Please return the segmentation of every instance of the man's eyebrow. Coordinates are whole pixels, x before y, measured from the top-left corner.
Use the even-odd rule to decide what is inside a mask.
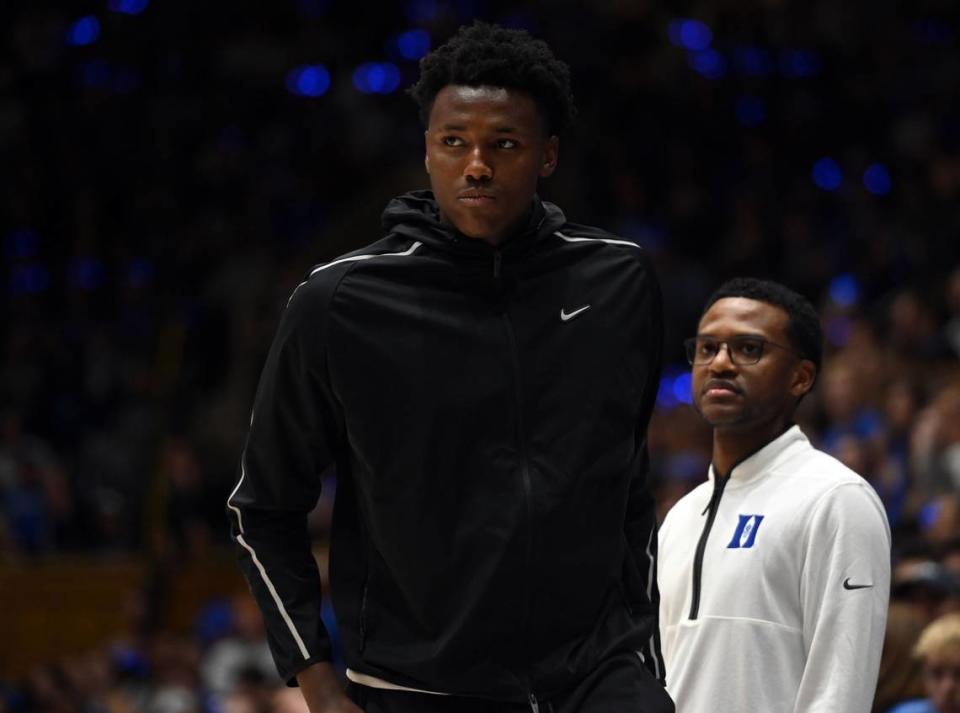
[[[465,125],[456,123],[449,123],[442,125],[441,130],[448,131],[466,131],[467,127]],[[495,133],[518,133],[518,128],[508,125],[502,125],[494,128]]]
[[[764,334],[752,332],[739,332],[728,337],[730,339],[746,337],[755,338],[768,339]],[[694,336],[699,337],[707,337],[716,339],[720,339],[715,333],[707,332],[699,332]],[[723,342],[723,339],[719,340]]]

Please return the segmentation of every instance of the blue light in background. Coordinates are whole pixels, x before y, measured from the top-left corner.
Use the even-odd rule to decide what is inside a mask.
[[[717,51],[712,49],[708,49],[703,51],[689,53],[688,58],[689,65],[697,72],[708,79],[718,79],[724,76],[727,71],[727,62],[723,55]]]
[[[102,262],[95,258],[77,258],[72,261],[69,270],[69,279],[71,286],[84,290],[94,290],[103,285],[105,277],[105,270]]]
[[[438,7],[436,0],[410,0],[406,5],[405,11],[408,19],[412,22],[418,24],[431,22],[436,18]]]
[[[657,408],[670,409],[677,405],[677,401],[674,395],[673,390],[674,378],[664,374],[659,384],[656,401]]]
[[[44,292],[49,287],[50,281],[49,272],[43,264],[34,263],[23,265],[15,265],[10,269],[9,282],[9,290],[12,295],[19,296]]]
[[[871,193],[875,195],[885,195],[890,192],[892,185],[891,177],[886,167],[879,163],[872,163],[865,171],[863,177],[863,182],[866,189]]]
[[[363,93],[387,94],[397,90],[400,84],[401,79],[399,70],[396,65],[388,62],[380,63],[372,62],[359,65],[353,74],[353,83],[357,90]]]
[[[149,4],[149,0],[109,0],[108,5],[108,9],[114,12],[130,15],[137,15],[143,12]]]
[[[689,366],[682,366],[678,364],[665,366],[658,388],[656,403],[658,408],[671,409],[682,404],[692,404],[692,398],[691,390],[692,378]]]
[[[783,75],[790,78],[805,78],[817,76],[821,69],[821,61],[819,56],[815,51],[806,49],[785,49],[780,52],[780,67]]]
[[[70,27],[67,32],[67,44],[74,46],[85,46],[93,44],[98,39],[100,32],[100,24],[98,19],[94,15],[89,15],[76,20]]]
[[[425,30],[419,29],[414,29],[399,34],[396,39],[396,44],[401,56],[405,59],[412,60],[418,60],[424,56],[430,51],[431,45],[431,41],[429,33]]]
[[[936,525],[942,514],[944,506],[945,499],[932,499],[924,504],[920,509],[917,515],[917,521],[922,531],[927,531]]]
[[[692,376],[690,372],[683,372],[676,376],[672,389],[674,398],[680,403],[688,404],[692,404]]]
[[[837,189],[842,185],[843,179],[842,171],[836,161],[829,157],[825,157],[818,160],[814,165],[812,172],[812,177],[815,184],[824,191],[833,191]]]
[[[30,258],[36,256],[38,249],[38,241],[37,236],[34,230],[30,228],[21,228],[12,231],[8,234],[5,243],[5,252],[8,258],[13,260]]]
[[[328,90],[331,84],[331,78],[328,70],[322,64],[296,67],[287,74],[286,81],[286,86],[289,92],[295,95],[307,97],[318,97],[324,95]]]
[[[844,307],[848,307],[856,304],[859,300],[860,290],[857,280],[852,274],[846,273],[834,277],[830,283],[829,288],[829,292],[831,300],[838,305]]]
[[[766,118],[766,107],[762,99],[753,95],[742,95],[737,99],[736,106],[736,113],[739,123],[745,127],[752,128],[758,126],[764,122]]]
[[[775,66],[773,59],[765,49],[754,46],[736,47],[733,52],[734,65],[740,73],[753,77],[765,77],[770,75],[774,72]]]
[[[690,19],[680,18],[671,21],[668,25],[668,35],[671,42],[676,46],[695,52],[705,50],[710,46],[713,36],[709,27],[701,21]]]

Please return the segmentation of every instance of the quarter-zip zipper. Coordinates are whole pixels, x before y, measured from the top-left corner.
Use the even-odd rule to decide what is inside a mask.
[[[530,693],[528,697],[532,713],[539,713],[539,705],[537,700],[534,694]]]
[[[703,560],[708,538],[716,517],[722,495],[729,477],[715,477],[713,493],[705,511],[708,515],[696,549],[692,577],[692,598],[689,619],[694,621],[698,616],[700,601]]]

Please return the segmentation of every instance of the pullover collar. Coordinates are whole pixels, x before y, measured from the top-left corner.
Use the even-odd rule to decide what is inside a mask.
[[[731,471],[728,480],[727,487],[737,488],[759,478],[801,452],[812,449],[810,442],[798,425],[794,425],[779,436],[735,465]],[[711,463],[708,473],[709,480],[714,481],[717,475]]]

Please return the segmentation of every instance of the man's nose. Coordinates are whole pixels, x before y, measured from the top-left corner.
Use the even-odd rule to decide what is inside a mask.
[[[727,342],[723,342],[718,345],[718,351],[714,358],[710,364],[711,371],[717,373],[725,373],[737,370],[737,366],[733,361],[731,357],[731,350],[730,346]]]
[[[469,154],[467,164],[464,170],[464,176],[475,181],[482,181],[491,179],[493,176],[493,169],[483,150],[479,147],[475,147]]]

